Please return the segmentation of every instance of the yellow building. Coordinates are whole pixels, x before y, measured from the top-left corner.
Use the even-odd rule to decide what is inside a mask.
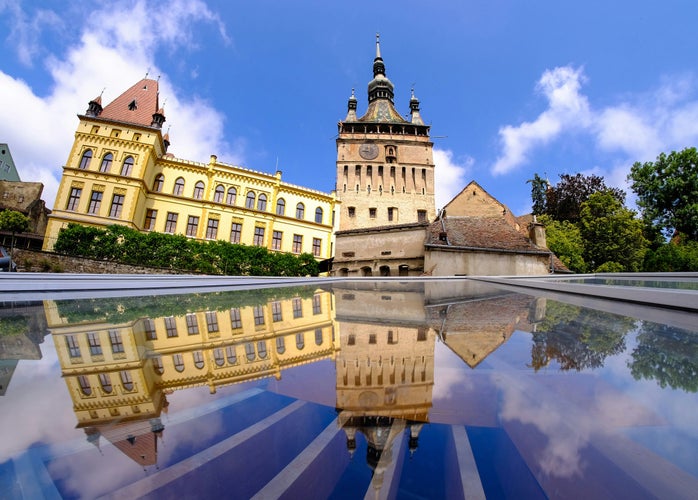
[[[158,101],[158,81],[144,78],[103,108],[99,97],[90,102],[86,114],[80,115],[74,143],[65,166],[52,213],[49,218],[43,250],[52,250],[60,229],[72,222],[92,226],[125,225],[137,230],[181,234],[201,240],[221,240],[265,247],[274,251],[312,254],[319,260],[330,258],[333,252],[332,237],[336,201],[334,193],[328,194],[282,182],[280,170],[273,175],[218,162],[214,154],[206,164],[177,158],[167,152],[170,137],[161,130],[166,117]]]

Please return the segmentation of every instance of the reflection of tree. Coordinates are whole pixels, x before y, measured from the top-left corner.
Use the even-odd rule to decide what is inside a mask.
[[[631,318],[557,302],[548,301],[546,315],[542,322],[538,324],[533,337],[532,358],[531,365],[536,371],[556,359],[562,370],[581,370],[587,368],[597,368],[602,366],[606,357],[620,353],[625,349],[625,335],[634,327],[635,321]]]
[[[8,317],[0,317],[0,336],[10,336],[24,334],[28,329],[28,321],[26,317],[22,316],[10,316]]]
[[[690,392],[698,392],[698,333],[661,324],[647,322],[643,322],[637,338],[638,344],[632,354],[633,359],[629,366],[635,379],[655,379],[662,388],[668,386],[674,389],[678,388]]]

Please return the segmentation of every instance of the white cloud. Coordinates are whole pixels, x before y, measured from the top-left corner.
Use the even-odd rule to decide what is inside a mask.
[[[50,82],[48,95],[41,95],[21,80],[0,71],[0,137],[9,144],[22,180],[42,182],[44,186],[43,200],[52,208],[65,160],[69,154],[77,124],[76,115],[84,113],[88,103],[106,86],[102,103],[107,104],[150,71],[150,76],[162,75],[160,82],[161,105],[166,98],[166,127],[171,126],[172,152],[179,157],[206,162],[211,154],[217,154],[222,162],[241,163],[242,142],[231,145],[225,140],[223,131],[224,117],[214,106],[197,96],[182,95],[158,67],[155,54],[158,49],[188,50],[195,45],[194,24],[203,22],[216,25],[225,44],[229,39],[219,18],[201,1],[148,2],[140,1],[110,3],[100,10],[92,10],[82,13],[89,22],[75,22],[73,26],[83,26],[84,30],[75,45],[67,48],[63,54],[51,54],[43,61]],[[39,40],[27,36],[17,47],[18,57],[42,52],[36,45]],[[27,17],[24,13],[14,11],[18,20]],[[47,12],[42,15],[47,19],[55,19]]]
[[[435,149],[433,151],[433,155],[435,166],[435,202],[437,208],[443,207],[457,194],[465,187],[466,181],[466,176],[470,170],[474,162],[472,158],[468,157],[460,161],[454,161],[452,151],[448,150]]]

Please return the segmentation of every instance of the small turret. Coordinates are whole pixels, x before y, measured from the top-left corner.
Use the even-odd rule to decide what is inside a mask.
[[[101,114],[103,109],[101,104],[102,100],[102,96],[101,94],[89,102],[87,110],[85,114],[89,117],[96,117]]]
[[[164,110],[163,108],[159,108],[157,112],[152,115],[152,120],[151,125],[152,127],[161,128],[166,119],[165,117]]]
[[[345,121],[350,122],[357,121],[356,108],[357,110],[357,100],[355,96],[354,88],[352,88],[352,92],[350,97],[348,101],[348,111],[346,116]]]
[[[411,92],[410,107],[411,123],[421,125],[425,125],[421,117],[419,109],[419,100],[415,96],[414,92],[414,88],[412,88]]]

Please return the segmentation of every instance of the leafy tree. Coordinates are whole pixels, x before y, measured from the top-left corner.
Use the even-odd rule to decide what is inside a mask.
[[[13,210],[4,210],[0,212],[0,230],[3,231],[11,232],[11,242],[10,255],[12,255],[15,243],[15,237],[16,233],[22,233],[28,230],[30,221],[28,217],[21,213]]]
[[[683,243],[674,240],[663,244],[656,248],[649,250],[645,256],[643,270],[651,272],[669,272],[692,271],[698,271],[698,241],[691,241]]]
[[[593,193],[587,201],[582,204],[580,215],[580,233],[585,242],[584,259],[589,265],[591,269],[596,270],[605,263],[610,262],[619,263],[624,271],[636,271],[640,270],[648,242],[643,235],[643,223],[634,217],[635,213],[627,208],[609,191]],[[612,267],[618,270],[618,265]]]
[[[538,220],[545,226],[546,232],[546,239],[548,247],[571,271],[578,273],[584,273],[588,271],[587,265],[582,256],[584,252],[584,243],[578,226],[568,221],[557,221],[543,214]]]
[[[603,177],[593,175],[587,176],[577,173],[576,175],[560,174],[560,183],[549,188],[546,193],[546,214],[558,221],[564,221],[579,222],[581,205],[588,200],[591,195],[598,192],[609,192],[622,206],[625,202],[625,192],[619,189],[606,187]]]
[[[539,216],[546,213],[546,192],[548,188],[548,181],[542,178],[536,173],[533,178],[526,182],[531,184],[532,214]]]
[[[631,183],[631,187],[638,197],[637,203],[645,220],[656,225],[668,236],[672,236],[676,232],[686,234],[691,240],[698,241],[698,151],[693,146],[678,152],[673,151],[668,155],[661,153],[655,162],[637,162],[632,166],[628,179]]]

